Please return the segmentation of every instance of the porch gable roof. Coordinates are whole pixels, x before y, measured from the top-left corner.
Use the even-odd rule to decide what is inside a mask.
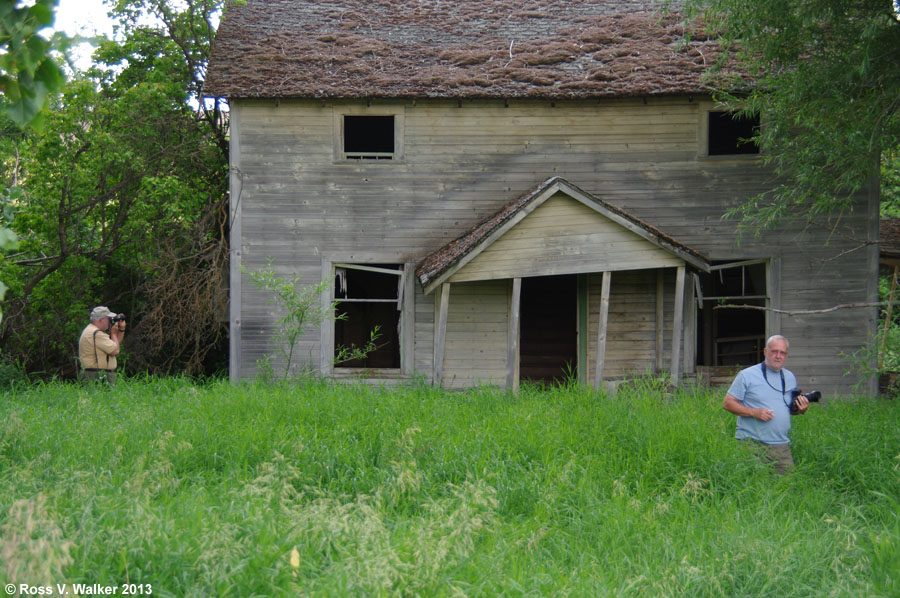
[[[417,266],[415,273],[427,294],[458,272],[515,226],[554,196],[561,193],[584,205],[623,228],[698,270],[709,272],[710,264],[706,257],[647,223],[581,189],[570,182],[560,177],[552,177],[520,197],[514,200],[458,238],[426,256]]]

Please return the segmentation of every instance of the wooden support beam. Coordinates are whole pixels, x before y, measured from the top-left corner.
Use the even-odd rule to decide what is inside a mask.
[[[400,343],[401,349],[401,364],[405,375],[412,376],[415,371],[415,287],[414,264],[408,262],[404,267],[404,273],[402,281],[401,303],[399,307],[401,312],[401,321],[400,326],[402,338]]]
[[[450,283],[443,283],[440,288],[440,298],[437,322],[435,333],[434,360],[434,385],[440,387],[442,383],[444,360],[446,337],[447,319],[449,306],[450,288]]]
[[[655,323],[656,327],[655,331],[656,367],[657,372],[661,372],[664,368],[664,272],[663,268],[657,269],[656,293],[656,319]]]
[[[683,336],[683,357],[682,361],[684,374],[692,374],[696,372],[697,322],[697,304],[694,289],[699,287],[699,282],[695,273],[687,272],[686,276],[684,294],[684,300],[685,302],[683,311],[684,315]]]
[[[512,281],[509,310],[508,341],[507,366],[506,377],[506,389],[514,393],[518,393],[519,385],[519,354],[520,320],[521,292],[522,281],[521,278],[514,278]]]
[[[333,363],[335,355],[334,338],[334,321],[329,317],[322,320],[320,332],[320,372],[322,376],[332,376],[334,368]],[[334,284],[329,284],[320,297],[322,312],[334,317],[334,311],[331,307],[335,297]],[[327,280],[334,281],[335,274],[333,264],[327,260],[323,260],[321,271],[321,280]]]
[[[684,310],[685,270],[685,266],[679,266],[677,269],[676,279],[674,317],[672,340],[672,350],[671,373],[672,384],[677,385],[679,384],[681,372],[680,366],[681,356],[681,344],[683,332]]]
[[[605,354],[608,325],[609,297],[611,282],[611,272],[606,270],[603,274],[601,292],[599,322],[598,327],[597,352],[594,372],[593,383],[594,388],[600,389],[602,384],[603,376],[603,372],[605,365]]]

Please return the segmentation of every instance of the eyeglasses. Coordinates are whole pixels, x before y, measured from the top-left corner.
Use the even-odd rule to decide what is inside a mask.
[[[767,353],[770,354],[777,356],[782,355],[787,356],[789,352],[780,350],[772,349],[766,349]]]

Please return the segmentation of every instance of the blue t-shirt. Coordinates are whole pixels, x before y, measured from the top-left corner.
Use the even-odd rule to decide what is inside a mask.
[[[742,370],[737,376],[728,391],[746,407],[770,409],[774,412],[774,418],[767,423],[752,417],[737,416],[736,439],[754,439],[767,444],[783,444],[791,442],[788,435],[791,425],[790,402],[792,389],[796,388],[796,378],[789,370],[782,368],[780,373],[767,367],[758,364]]]

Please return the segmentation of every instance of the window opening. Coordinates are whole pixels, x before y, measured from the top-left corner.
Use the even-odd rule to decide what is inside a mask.
[[[700,310],[698,320],[698,365],[717,366],[745,366],[762,361],[765,338],[765,312],[761,310],[732,308],[724,309],[714,309],[718,304],[762,306],[767,305],[766,272],[766,263],[762,261],[749,261],[738,263],[722,263],[714,265],[710,274],[701,274],[699,278],[700,294]]]
[[[403,266],[394,264],[335,264],[334,288],[336,301],[334,326],[335,358],[342,347],[364,348],[370,341],[372,331],[377,327],[379,336],[375,341],[376,348],[363,358],[335,364],[335,368],[397,369],[401,367],[400,350],[400,319],[403,296]]]
[[[759,154],[759,146],[751,139],[759,132],[760,120],[759,115],[748,117],[728,112],[718,112],[710,111],[708,115],[708,155],[736,155]]]
[[[369,160],[387,160],[394,159],[395,153],[394,116],[357,116],[345,115],[343,123],[343,155],[344,159]]]

